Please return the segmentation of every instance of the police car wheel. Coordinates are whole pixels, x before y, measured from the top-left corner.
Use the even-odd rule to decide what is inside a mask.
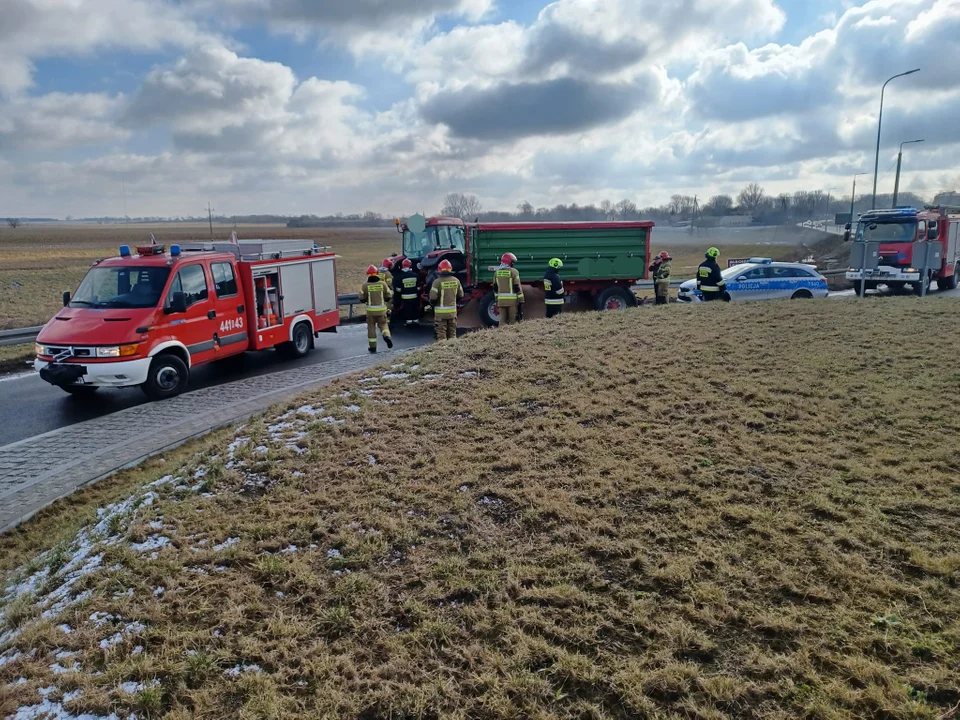
[[[100,389],[98,386],[82,385],[67,385],[65,386],[60,386],[62,390],[72,396],[80,398],[90,397]]]
[[[169,354],[156,356],[151,363],[146,382],[141,386],[145,394],[153,400],[158,400],[173,397],[185,391],[189,381],[189,371],[186,365],[179,357]]]
[[[812,294],[807,290],[797,290],[792,296],[791,299],[812,299]]]

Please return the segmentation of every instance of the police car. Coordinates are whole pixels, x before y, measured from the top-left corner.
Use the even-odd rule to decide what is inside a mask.
[[[721,272],[726,282],[726,288],[733,301],[756,300],[825,298],[828,294],[827,280],[819,274],[814,266],[790,262],[775,262],[768,258],[751,258],[746,262],[729,267]],[[696,279],[682,283],[678,292],[678,300],[682,302],[702,302],[702,295],[696,288]]]

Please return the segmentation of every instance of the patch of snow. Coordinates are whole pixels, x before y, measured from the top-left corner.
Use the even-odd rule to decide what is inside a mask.
[[[429,374],[424,374],[423,379],[427,380],[431,380],[438,379],[443,377],[443,373],[433,373]]]
[[[342,555],[339,549],[332,548],[327,551],[327,557],[330,559],[342,558]]]
[[[72,627],[68,624],[62,624],[57,626],[57,630],[58,629],[66,634],[71,634],[73,631]]]
[[[9,716],[9,720],[120,720],[116,713],[112,713],[108,716],[95,715],[87,713],[77,716],[65,710],[61,703],[45,699],[40,704],[18,708],[16,714]]]
[[[134,593],[133,588],[128,588],[127,590],[120,593],[115,593],[113,596],[114,600],[122,597],[133,597]]]
[[[97,611],[90,615],[89,619],[97,628],[109,622],[116,620],[115,616],[109,613],[102,611]]]
[[[300,471],[295,471],[291,472],[292,476],[296,478],[303,477],[304,475],[305,474]]]
[[[331,416],[327,416],[319,419],[319,422],[330,424],[345,424],[345,420],[335,418]]]
[[[82,696],[83,692],[81,689],[77,689],[63,694],[62,701],[65,702],[70,702],[77,699]]]
[[[26,677],[21,677],[7,684],[7,687],[11,687],[9,688],[20,686],[28,683],[29,682]]]
[[[377,382],[378,378],[374,377],[369,377],[365,378],[361,378],[358,383],[365,384],[373,382]]]
[[[396,370],[400,369],[405,368],[405,363],[398,363],[400,364],[395,364],[391,366],[391,369]]]
[[[261,671],[261,666],[254,664],[239,664],[232,668],[224,671],[224,676],[237,677],[243,673],[253,673]]]
[[[159,535],[149,536],[143,543],[131,543],[130,548],[135,552],[144,552],[157,550],[167,546],[170,542],[170,537]]]
[[[286,429],[294,427],[294,424],[289,422],[280,422],[273,425],[268,426],[268,431],[275,434],[281,432]]]
[[[287,553],[293,553],[297,552],[298,548],[296,545],[290,545],[279,552],[286,554]]]
[[[137,656],[143,653],[144,649],[143,645],[138,645],[132,650],[131,655],[133,656]]]
[[[59,663],[55,663],[49,666],[50,670],[55,674],[67,674],[80,672],[80,662],[74,661],[70,667],[64,667]]]
[[[369,465],[373,466],[377,465],[377,459],[373,454],[369,455],[367,460]]]
[[[117,688],[123,693],[132,695],[141,692],[145,689],[159,686],[158,680],[154,680],[147,683],[132,681],[128,681],[121,683]]]
[[[418,364],[414,364],[416,365],[412,365],[409,369],[411,371],[415,371],[420,369],[420,365]]]
[[[409,373],[405,373],[399,372],[401,373],[385,373],[380,376],[384,379],[406,379],[410,377]]]
[[[104,650],[106,650],[113,646],[117,645],[123,641],[123,634],[118,632],[111,636],[103,640],[99,643],[99,647]]]
[[[158,597],[163,595],[165,591],[165,587],[161,586],[159,586],[153,590],[153,596]]]
[[[282,592],[282,591],[278,591],[275,593],[276,597],[281,599],[285,597],[285,593]]]
[[[213,550],[219,552],[240,543],[240,538],[236,537],[231,537],[213,547]]]
[[[0,668],[4,667],[5,665],[13,663],[20,659],[24,655],[18,651],[9,651],[9,650],[0,656]]]
[[[463,485],[458,488],[458,492],[463,493],[464,493],[468,492],[470,488],[466,485]]]
[[[56,653],[54,658],[59,661],[65,659],[76,656],[78,653],[75,651],[68,651],[64,650]]]
[[[474,377],[478,375],[479,373],[475,371],[466,371],[460,373],[461,378],[462,377]]]
[[[46,697],[58,691],[56,686],[49,686],[47,687],[38,689],[38,694],[42,697]]]
[[[160,520],[155,520],[148,523],[148,527],[153,530],[156,531],[162,530],[164,526],[163,522]]]
[[[344,410],[351,412],[360,412],[361,408],[359,406],[355,405],[349,405],[344,407]]]
[[[269,448],[266,446],[260,445],[260,446],[255,447],[254,452],[260,455],[265,455],[269,452]]]

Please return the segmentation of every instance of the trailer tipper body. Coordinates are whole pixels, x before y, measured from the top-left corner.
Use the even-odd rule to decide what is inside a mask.
[[[468,311],[476,309],[480,322],[490,327],[499,323],[493,288],[493,276],[503,253],[514,253],[527,300],[526,316],[543,315],[542,278],[551,257],[563,260],[562,277],[570,309],[618,309],[633,306],[637,301],[630,287],[648,275],[652,222],[570,222],[464,223],[456,218],[411,219],[412,224],[400,226],[403,236],[403,255],[413,261],[428,286],[441,259],[450,260],[467,293],[463,307]],[[414,232],[422,224],[422,231]]]

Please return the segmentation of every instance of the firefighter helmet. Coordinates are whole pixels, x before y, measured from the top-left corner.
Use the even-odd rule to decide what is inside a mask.
[[[512,265],[517,262],[517,257],[512,253],[509,252],[502,255],[501,260],[501,264],[508,265]]]
[[[438,266],[438,272],[452,272],[453,270],[452,263],[451,265],[450,261],[445,259],[440,262]]]
[[[563,266],[563,261],[558,258],[552,258],[548,263],[548,267],[555,269],[561,269]]]
[[[386,268],[388,270],[392,270],[393,264],[393,260],[390,258],[386,258],[382,263],[382,267]]]
[[[720,255],[720,251],[715,247],[710,247],[706,252],[706,256],[710,258],[717,259]]]
[[[374,265],[369,265],[366,271],[366,276],[375,276],[379,275],[379,269]]]
[[[402,261],[401,266],[403,270],[407,270],[412,269],[413,265],[412,261],[406,258]]]
[[[672,260],[671,256],[670,255],[667,251],[663,251],[659,253],[659,258],[662,260]]]

